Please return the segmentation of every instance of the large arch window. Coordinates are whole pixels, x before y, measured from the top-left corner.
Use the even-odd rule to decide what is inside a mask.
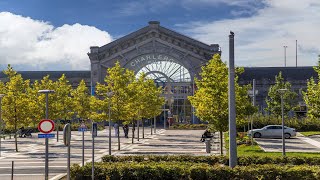
[[[142,74],[140,73],[144,73],[146,74],[148,78],[153,79],[157,82],[189,82],[191,81],[191,77],[189,71],[183,66],[182,65],[175,62],[169,61],[155,61],[151,63],[146,65],[140,69],[136,75],[138,77]]]

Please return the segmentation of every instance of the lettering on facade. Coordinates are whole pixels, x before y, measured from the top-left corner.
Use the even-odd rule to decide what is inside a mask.
[[[140,67],[144,66],[148,64],[155,64],[159,63],[160,65],[161,61],[164,61],[173,62],[177,63],[177,61],[171,57],[167,56],[168,55],[158,54],[147,54],[138,57],[132,60],[130,64],[132,66],[130,67],[140,66]]]

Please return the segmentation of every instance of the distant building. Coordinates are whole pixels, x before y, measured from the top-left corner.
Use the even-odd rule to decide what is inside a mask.
[[[198,76],[202,66],[215,54],[222,54],[218,44],[214,44],[208,45],[186,36],[161,26],[158,21],[151,21],[147,26],[105,45],[100,47],[92,46],[88,54],[91,64],[91,71],[20,71],[23,77],[32,81],[42,79],[43,76],[49,74],[51,79],[56,80],[64,73],[74,88],[77,86],[81,79],[84,79],[88,87],[94,92],[94,85],[98,82],[103,83],[107,68],[112,67],[116,61],[119,61],[121,66],[134,71],[137,77],[143,72],[150,78],[154,79],[158,86],[164,86],[164,95],[168,100],[166,108],[170,110],[173,115],[179,116],[179,120],[184,121],[194,121],[193,110],[187,97],[194,93],[193,85],[194,77]],[[318,77],[312,67],[245,67],[245,72],[239,76],[239,84],[250,84],[255,78],[258,92],[256,100],[260,110],[263,110],[266,106],[265,101],[269,87],[274,84],[275,77],[281,70],[285,79],[292,84],[293,90],[300,94],[301,91],[306,89],[307,80],[311,77]],[[0,72],[0,80],[5,81],[4,74]]]

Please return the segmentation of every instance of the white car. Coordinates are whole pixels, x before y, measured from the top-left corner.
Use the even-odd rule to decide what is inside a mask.
[[[248,132],[248,136],[254,135],[253,136],[254,138],[267,137],[271,137],[278,138],[282,137],[282,126],[280,125],[269,125],[260,129],[256,129],[250,130]],[[296,132],[294,128],[292,128],[284,126],[284,137],[287,138],[293,137],[296,136]]]

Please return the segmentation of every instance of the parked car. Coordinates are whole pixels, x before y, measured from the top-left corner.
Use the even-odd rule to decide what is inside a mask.
[[[260,129],[256,129],[250,130],[248,132],[248,136],[254,135],[252,136],[255,138],[268,137],[272,137],[277,138],[282,137],[282,126],[280,125],[269,125]],[[296,132],[294,128],[292,128],[284,126],[284,134],[285,138],[288,138],[296,136]]]

